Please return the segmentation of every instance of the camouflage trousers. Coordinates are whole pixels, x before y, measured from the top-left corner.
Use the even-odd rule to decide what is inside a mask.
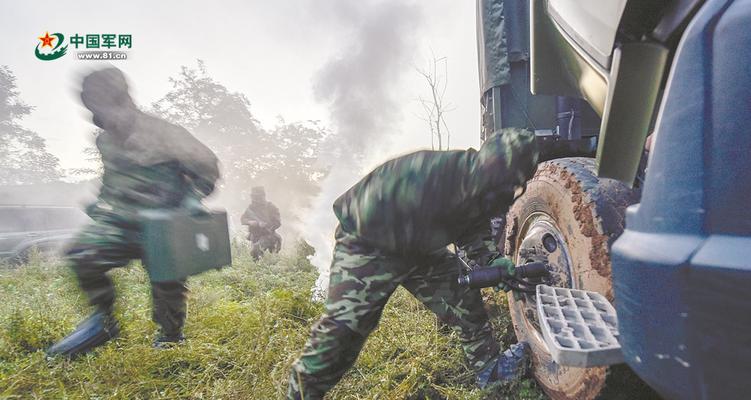
[[[264,252],[268,252],[277,253],[281,250],[281,246],[282,240],[280,235],[273,231],[272,234],[266,235],[256,238],[251,239],[252,243],[251,250],[251,255],[253,259],[258,260],[262,256]]]
[[[136,222],[111,215],[96,215],[93,222],[82,229],[67,250],[66,255],[69,262],[78,279],[79,285],[86,294],[91,305],[111,310],[115,299],[115,290],[112,280],[107,274],[110,269],[126,266],[132,259],[140,259],[142,255],[140,228]],[[174,335],[181,332],[186,316],[186,300],[187,288],[184,280],[152,283],[153,320],[160,325],[164,335]]]
[[[434,313],[444,323],[457,332],[471,367],[476,371],[480,370],[499,353],[499,347],[494,339],[479,290],[459,286],[457,280],[461,269],[454,255],[445,249],[423,256],[396,256],[384,253],[361,242],[355,237],[339,229],[330,274],[330,284],[323,317],[313,326],[311,335],[299,359],[294,362],[289,379],[288,399],[319,399],[340,380],[346,371],[352,367],[368,336],[377,326],[383,310],[389,298],[400,285],[404,287]]]

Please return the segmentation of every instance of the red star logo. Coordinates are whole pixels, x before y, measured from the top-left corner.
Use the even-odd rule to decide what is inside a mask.
[[[54,36],[50,36],[48,32],[46,32],[44,37],[38,37],[38,39],[42,41],[42,45],[41,47],[49,46],[51,48],[53,47],[52,42],[55,38]]]

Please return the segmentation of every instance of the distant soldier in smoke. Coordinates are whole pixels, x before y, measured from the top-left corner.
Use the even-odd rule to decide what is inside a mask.
[[[266,200],[264,188],[260,186],[251,188],[251,203],[241,217],[241,224],[248,226],[248,238],[252,244],[251,254],[254,259],[258,260],[265,251],[277,253],[281,248],[281,236],[275,232],[281,225],[280,214],[278,208],[269,201]]]
[[[50,348],[47,354],[73,356],[85,352],[117,336],[119,332],[119,325],[113,314],[115,295],[113,283],[106,273],[111,269],[126,266],[131,260],[143,258],[142,232],[138,215],[140,210],[185,208],[195,211],[204,208],[200,200],[212,192],[219,177],[218,161],[215,155],[183,128],[141,112],[131,99],[125,77],[118,68],[107,68],[90,73],[83,79],[80,97],[84,106],[92,112],[94,124],[104,131],[97,136],[96,145],[102,157],[104,169],[101,188],[96,202],[86,208],[93,221],[78,234],[66,255],[90,304],[95,306],[95,312],[78,326],[74,332]],[[153,319],[160,327],[160,332],[154,344],[156,348],[183,341],[182,330],[186,315],[186,281],[152,282]]]
[[[403,286],[435,313],[440,320],[458,333],[470,365],[477,372],[477,382],[480,387],[515,378],[525,361],[525,344],[514,345],[503,354],[494,338],[479,290],[458,285],[457,278],[462,271],[456,257],[446,246],[455,242],[471,257],[484,252],[481,239],[487,235],[490,219],[503,213],[512,203],[514,194],[535,172],[538,157],[534,135],[526,131],[508,130],[487,139],[479,151],[420,151],[391,160],[378,167],[338,198],[334,204],[334,211],[339,221],[324,316],[315,324],[301,356],[293,365],[289,380],[288,399],[319,399],[340,380],[344,373],[353,365],[369,334],[376,328],[387,301],[399,285]]]

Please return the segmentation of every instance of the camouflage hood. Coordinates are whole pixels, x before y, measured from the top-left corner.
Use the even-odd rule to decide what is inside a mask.
[[[501,133],[494,135],[487,139],[476,156],[471,168],[467,191],[471,197],[480,198],[489,193],[513,193],[524,184],[536,171],[539,155],[534,134],[529,131],[518,129],[504,129]]]

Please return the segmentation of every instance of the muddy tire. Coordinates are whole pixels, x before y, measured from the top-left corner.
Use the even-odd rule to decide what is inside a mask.
[[[545,258],[557,267],[549,284],[597,291],[613,301],[609,248],[611,244],[623,232],[625,208],[637,200],[637,194],[620,182],[596,177],[594,160],[589,158],[563,158],[542,163],[523,195],[518,198],[507,215],[503,247],[506,255],[519,263]],[[540,386],[552,399],[640,399],[656,397],[625,365],[584,369],[564,367],[553,362],[540,334],[534,306],[534,296],[509,293],[508,301],[512,319],[518,340],[528,341],[532,349],[533,373]],[[557,245],[550,245],[552,235]]]

